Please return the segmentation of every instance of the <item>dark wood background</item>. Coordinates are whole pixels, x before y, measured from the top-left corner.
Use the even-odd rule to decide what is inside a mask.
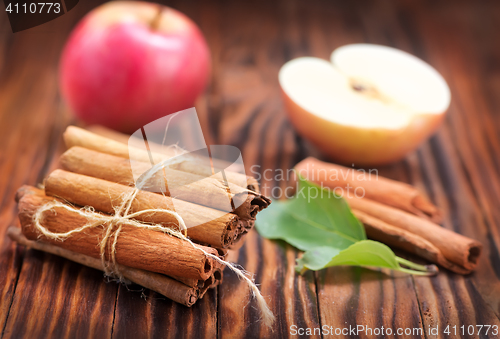
[[[241,149],[247,166],[259,165],[261,170],[291,167],[307,155],[318,155],[316,150],[297,135],[287,120],[280,97],[277,74],[283,63],[295,57],[310,55],[327,59],[334,48],[348,43],[367,42],[392,46],[411,52],[433,65],[449,82],[453,99],[446,121],[437,134],[403,161],[380,169],[382,175],[412,183],[426,192],[447,214],[444,226],[481,241],[484,245],[484,254],[476,272],[466,277],[444,271],[432,278],[390,274],[359,268],[334,268],[298,277],[294,272],[295,250],[289,246],[263,239],[253,232],[232,258],[252,273],[278,318],[273,333],[263,326],[246,287],[227,270],[224,283],[190,309],[176,304],[148,291],[130,291],[114,282],[105,282],[102,273],[47,254],[18,247],[3,235],[7,227],[16,223],[15,192],[20,185],[39,183],[56,162],[61,134],[67,124],[74,122],[60,98],[57,81],[57,67],[61,49],[71,29],[80,18],[101,1],[82,0],[73,11],[47,24],[15,34],[11,32],[5,12],[0,13],[0,334],[3,338],[63,337],[118,338],[166,337],[211,338],[289,337],[292,324],[302,327],[365,325],[372,327],[422,328],[426,334],[401,337],[456,338],[442,333],[446,325],[500,325],[500,48],[498,42],[500,27],[500,1],[301,1],[295,0],[251,1],[176,1],[168,4],[184,12],[199,24],[209,43],[213,58],[213,74],[210,87],[197,105],[209,143],[236,145]],[[263,179],[264,190],[269,193],[272,185],[287,185]],[[428,335],[428,327],[440,328],[438,336]]]

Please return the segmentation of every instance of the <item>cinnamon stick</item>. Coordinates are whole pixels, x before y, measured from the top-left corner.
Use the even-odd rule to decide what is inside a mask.
[[[200,291],[208,287],[212,287],[219,282],[222,281],[222,270],[224,269],[224,265],[222,265],[217,261],[213,260],[213,267],[214,267],[212,275],[206,280],[199,280],[177,276],[173,276],[174,279],[188,286],[193,287],[197,287]],[[224,260],[225,256],[218,255],[220,258]]]
[[[215,279],[214,275],[211,275],[205,282],[204,286],[199,289],[199,299],[202,299],[206,293],[210,288],[215,287],[214,285],[215,283]]]
[[[147,163],[151,163],[152,158],[154,165],[166,160],[178,156],[175,149],[162,148],[162,154],[154,152],[148,152],[142,149],[131,146],[126,143],[119,142],[96,134],[74,126],[69,126],[64,133],[63,137],[67,148],[78,146],[113,155],[124,158],[128,158]],[[211,159],[201,159],[201,161],[196,161],[192,159],[187,159],[169,167],[202,176],[212,175],[213,171],[209,164]],[[230,171],[225,171],[226,181],[239,185],[246,183],[248,189],[257,192],[259,191],[259,187],[255,178],[239,173]]]
[[[228,212],[234,212],[243,220],[255,219],[256,213],[269,205],[270,200],[260,194],[253,192],[231,183],[228,186],[212,177],[205,177],[164,167],[144,183],[145,191],[149,187],[162,188],[162,193],[168,196],[173,196],[177,199],[182,200]],[[137,173],[145,173],[151,168],[151,164],[135,162],[132,171],[131,160],[76,146],[66,151],[60,158],[60,163],[63,168],[69,171],[129,186],[135,186],[133,170]]]
[[[365,225],[367,235],[374,239],[414,253],[457,273],[464,274],[469,273],[476,267],[482,248],[482,243],[454,232],[425,219],[413,215],[404,211],[364,198],[358,198],[344,195],[353,212]]]
[[[122,228],[116,246],[116,261],[122,265],[172,276],[179,276],[201,280],[207,280],[213,273],[214,266],[211,258],[206,257],[204,253],[187,242],[164,233],[143,229],[139,229],[127,223],[121,223]],[[37,210],[47,203],[56,201],[55,198],[46,196],[41,190],[28,186],[23,186],[18,190],[16,198],[18,200],[19,218],[21,222],[23,234],[30,240],[40,240],[66,249],[99,259],[100,255],[98,244],[103,235],[103,229],[99,227],[87,229],[83,232],[74,234],[61,241],[46,237],[33,226],[33,218]],[[89,221],[87,217],[60,207],[54,207],[51,213],[45,212],[41,225],[53,232],[66,232],[87,225]],[[217,254],[215,249],[198,245],[208,253]],[[109,261],[110,248],[109,243],[105,254]]]
[[[120,143],[133,146],[137,148],[144,148],[144,140],[141,138],[139,138],[110,129],[101,125],[92,125],[85,128],[87,131],[112,140],[120,142]],[[152,152],[162,154],[166,153],[173,157],[177,155],[177,152],[171,149],[166,149],[166,147],[152,141],[148,139],[148,147]],[[212,159],[214,168],[223,169],[233,165],[229,162],[225,161],[221,159]],[[206,158],[202,160],[209,162]],[[250,177],[249,179],[254,179]]]
[[[317,184],[332,189],[340,188],[344,190],[349,189],[359,195],[363,193],[365,197],[378,202],[398,208],[423,218],[426,218],[436,223],[442,223],[442,216],[440,210],[434,205],[418,190],[412,186],[404,183],[378,176],[378,173],[364,172],[359,172],[354,169],[330,163],[323,162],[313,157],[310,157],[303,160],[295,166],[295,170],[304,178]]]
[[[239,221],[237,215],[217,210],[145,191],[139,191],[132,203],[130,211],[132,213],[150,209],[163,209],[176,212],[181,215],[187,227],[187,235],[193,240],[224,248],[232,244],[237,235]],[[74,204],[82,206],[91,206],[100,211],[111,214],[115,212],[115,208],[123,203],[123,197],[131,192],[134,188],[100,179],[61,170],[55,170],[44,181],[46,194],[61,198]],[[139,215],[134,219],[152,223],[159,223],[169,226],[175,225],[179,226],[176,218],[170,214],[153,212]]]
[[[118,269],[124,278],[134,283],[154,291],[176,302],[184,305],[190,307],[197,301],[200,289],[187,286],[176,280],[163,275],[118,264]],[[7,229],[7,235],[14,241],[21,245],[52,254],[56,255],[75,262],[98,270],[104,271],[101,260],[79,253],[74,252],[45,242],[28,240],[22,233],[21,229],[17,227],[12,226]]]
[[[191,278],[187,278],[180,276],[173,276],[169,277],[172,278],[182,283],[187,286],[192,287],[199,289],[203,288],[205,285],[207,280],[209,280],[211,281],[210,277],[213,277],[213,273],[208,279],[204,280],[200,280]]]
[[[212,285],[209,287],[211,288],[215,287],[221,284],[223,280],[223,267],[219,267],[221,268],[215,268],[213,273],[214,281]]]

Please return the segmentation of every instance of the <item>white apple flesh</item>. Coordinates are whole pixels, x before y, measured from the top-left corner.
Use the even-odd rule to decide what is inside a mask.
[[[313,143],[332,159],[342,163],[360,165],[377,165],[389,163],[400,159],[417,147],[435,131],[442,120],[450,102],[450,91],[446,82],[438,72],[425,62],[405,52],[384,46],[365,44],[355,44],[338,48],[332,53],[331,63],[318,58],[307,57],[295,59],[285,64],[280,71],[279,80],[284,96],[285,105],[291,121],[299,133]]]
[[[208,48],[203,36],[195,24],[183,14],[173,9],[153,3],[129,1],[112,1],[94,9],[81,21],[72,33],[63,51],[60,66],[60,83],[63,96],[74,113],[88,124],[100,124],[125,132],[133,131],[152,121],[164,116],[193,106],[196,98],[205,88],[210,71],[210,57]]]

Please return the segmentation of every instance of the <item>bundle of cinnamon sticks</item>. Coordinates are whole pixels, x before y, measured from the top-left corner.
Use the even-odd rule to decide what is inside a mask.
[[[16,194],[21,228],[11,227],[8,232],[9,236],[20,244],[57,255],[94,268],[115,274],[122,279],[133,282],[155,291],[179,303],[190,306],[203,297],[207,290],[220,284],[223,278],[223,266],[217,258],[224,258],[229,248],[241,245],[242,237],[254,226],[256,214],[270,204],[270,200],[259,193],[258,183],[255,179],[236,172],[225,171],[225,180],[209,174],[214,170],[192,160],[175,163],[175,167],[166,167],[151,176],[150,180],[165,180],[167,189],[157,193],[136,188],[129,157],[133,153],[136,167],[143,166],[145,171],[151,166],[150,157],[165,157],[165,155],[148,152],[70,125],[64,134],[65,143],[68,149],[60,158],[60,169],[56,169],[45,178],[42,189],[30,186],[22,186]],[[175,186],[175,198],[168,190]],[[246,187],[238,186],[244,180]],[[119,206],[127,207],[119,210]]]
[[[314,158],[307,158],[296,165],[295,170],[300,176],[325,188],[335,190],[337,194],[346,199],[354,215],[364,224],[367,235],[370,238],[407,251],[459,274],[468,274],[474,270],[478,262],[482,248],[482,243],[454,232],[439,225],[442,221],[442,216],[438,208],[429,201],[424,195],[411,185],[378,176],[378,171],[358,171],[354,169],[320,161]]]

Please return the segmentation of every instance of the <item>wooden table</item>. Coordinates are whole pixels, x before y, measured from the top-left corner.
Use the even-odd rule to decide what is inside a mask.
[[[466,277],[444,271],[433,278],[388,274],[361,268],[341,267],[298,276],[294,271],[294,262],[298,253],[288,245],[263,239],[254,232],[248,236],[245,245],[231,257],[252,273],[278,319],[272,333],[259,322],[259,315],[245,285],[226,270],[224,283],[190,308],[178,305],[148,291],[129,291],[125,286],[105,281],[102,273],[51,255],[18,247],[3,235],[8,226],[17,223],[14,195],[19,185],[39,183],[55,164],[62,131],[73,119],[61,101],[57,83],[57,65],[62,46],[74,24],[100,1],[82,0],[73,11],[45,25],[14,34],[10,30],[5,12],[0,13],[0,330],[1,338],[40,337],[94,338],[199,337],[243,338],[292,336],[291,325],[299,328],[365,326],[373,328],[414,329],[413,334],[399,337],[412,338],[461,337],[442,333],[447,326],[491,325],[500,325],[500,51],[497,34],[500,29],[500,2],[432,1],[309,1],[287,0],[265,1],[178,1],[169,5],[184,12],[199,24],[210,45],[214,64],[211,85],[197,105],[210,144],[233,144],[241,149],[246,165],[259,165],[259,174],[268,169],[288,169],[307,155],[318,155],[317,151],[297,135],[286,118],[279,93],[277,74],[282,64],[291,58],[310,55],[327,59],[334,48],[348,43],[367,42],[392,46],[411,52],[432,64],[449,82],[453,99],[445,123],[436,135],[401,162],[379,169],[379,174],[411,183],[425,191],[447,214],[444,226],[481,241],[484,245],[484,253],[476,272]],[[269,173],[261,182],[267,194],[275,185],[286,186],[286,182],[273,182]],[[439,335],[428,334],[428,330],[439,325]]]

